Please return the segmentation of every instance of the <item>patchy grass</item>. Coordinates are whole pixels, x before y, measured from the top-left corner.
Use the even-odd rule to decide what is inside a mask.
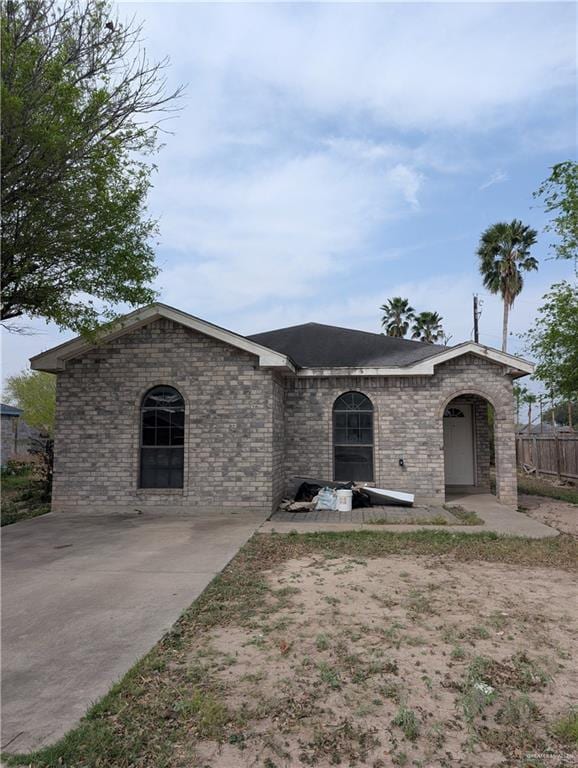
[[[43,485],[31,471],[26,473],[16,475],[2,474],[1,481],[2,496],[0,510],[0,525],[3,526],[42,515],[50,512],[50,504],[46,502]]]
[[[552,724],[551,731],[560,742],[571,747],[578,748],[578,707],[574,707],[566,714],[561,717]]]
[[[3,756],[6,764],[43,768],[199,768],[203,766],[252,766],[280,768],[332,764],[370,766],[443,764],[450,752],[456,764],[476,765],[475,750],[499,750],[504,765],[526,751],[570,746],[576,713],[561,716],[561,690],[570,696],[572,659],[570,571],[576,568],[578,543],[569,536],[540,540],[428,530],[408,533],[366,532],[255,535],[163,638],[58,744],[31,754]]]
[[[392,725],[399,727],[403,733],[405,738],[410,741],[416,741],[420,732],[420,726],[419,721],[416,715],[412,710],[405,707],[401,707],[392,720]]]
[[[545,479],[535,478],[526,475],[518,474],[518,492],[522,494],[535,495],[556,499],[578,505],[578,488],[570,486],[559,486]]]
[[[461,505],[445,504],[443,506],[445,510],[449,512],[456,517],[461,525],[484,525],[485,521],[480,517],[479,517],[475,511],[468,510]]]
[[[376,525],[428,525],[445,526],[451,524],[446,518],[441,515],[434,515],[436,516],[429,517],[399,518],[386,518],[388,517],[373,519],[367,522],[367,524]]]
[[[532,721],[540,719],[540,710],[527,694],[509,696],[501,707],[496,711],[496,721],[501,724],[514,727],[525,726],[529,726]]]

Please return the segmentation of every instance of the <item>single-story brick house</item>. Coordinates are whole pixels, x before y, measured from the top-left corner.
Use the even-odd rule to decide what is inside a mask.
[[[532,365],[524,360],[472,342],[445,347],[361,331],[310,323],[245,337],[157,302],[127,315],[104,332],[96,345],[80,337],[31,358],[32,369],[58,374],[53,507],[57,511],[179,508],[190,512],[277,508],[292,476],[369,481],[379,487],[414,492],[418,503],[443,503],[447,486],[488,489],[490,456],[488,404],[494,409],[497,498],[510,506],[516,503],[513,379],[532,373]]]

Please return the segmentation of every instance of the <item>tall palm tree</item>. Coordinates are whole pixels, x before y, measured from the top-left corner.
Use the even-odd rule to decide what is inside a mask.
[[[441,325],[443,318],[436,312],[425,311],[417,315],[414,319],[414,323],[412,329],[412,338],[421,341],[431,343],[441,340],[444,336],[444,331]]]
[[[414,310],[409,304],[409,300],[399,297],[395,297],[390,299],[380,308],[383,313],[382,320],[382,326],[388,336],[397,337],[404,337],[409,329],[409,325],[414,317]]]
[[[503,324],[502,351],[507,351],[507,342],[509,313],[515,299],[523,289],[523,272],[538,270],[538,261],[530,255],[530,249],[536,242],[538,232],[514,218],[510,223],[500,222],[488,227],[482,234],[477,252],[480,260],[480,272],[483,278],[483,285],[493,293],[501,295],[503,302]]]
[[[525,396],[525,401],[528,407],[528,432],[531,433],[532,431],[532,407],[538,400],[537,396],[531,392],[527,392]]]
[[[520,429],[519,428],[520,422],[520,410],[521,404],[526,402],[526,396],[528,392],[527,388],[523,385],[515,384],[513,386],[513,394],[515,399],[516,407],[516,430]]]

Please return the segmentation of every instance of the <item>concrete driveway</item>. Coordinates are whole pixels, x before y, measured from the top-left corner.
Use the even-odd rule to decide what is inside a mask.
[[[12,752],[26,751],[54,742],[76,723],[92,702],[99,699],[141,656],[145,654],[234,555],[266,517],[264,513],[245,512],[223,516],[164,515],[122,516],[76,516],[51,514],[2,528],[2,748]]]

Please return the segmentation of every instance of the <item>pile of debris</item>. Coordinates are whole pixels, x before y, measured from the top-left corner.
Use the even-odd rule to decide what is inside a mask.
[[[371,507],[375,504],[379,506],[390,504],[398,506],[413,506],[414,500],[414,494],[376,488],[351,481],[347,482],[338,482],[319,479],[294,477],[289,489],[289,498],[283,500],[280,506],[281,510],[291,512],[306,512],[322,510],[338,511],[339,496],[338,491],[351,491],[351,509]]]

